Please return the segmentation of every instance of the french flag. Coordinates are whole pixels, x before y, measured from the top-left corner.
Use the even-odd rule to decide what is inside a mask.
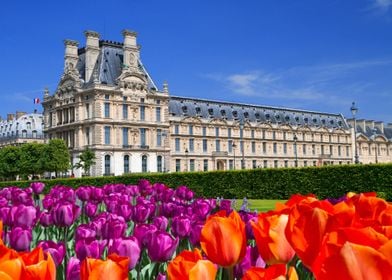
[[[33,101],[34,104],[39,104],[40,103],[40,99],[38,98],[34,98]]]

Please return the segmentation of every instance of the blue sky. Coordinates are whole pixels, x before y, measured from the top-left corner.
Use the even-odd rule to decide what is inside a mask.
[[[88,29],[98,31],[103,39],[122,41],[121,30],[127,28],[138,32],[138,43],[142,45],[141,56],[144,64],[160,89],[164,81],[168,81],[171,94],[194,97],[340,113],[349,117],[351,102],[355,100],[359,108],[358,117],[392,122],[392,0],[268,0],[162,1],[101,1],[85,0],[73,1],[27,1],[6,1],[0,10],[0,49],[1,59],[0,76],[2,101],[0,105],[0,115],[5,117],[8,112],[42,110],[41,106],[33,105],[33,97],[42,98],[44,86],[54,91],[63,70],[64,39],[77,39],[82,47],[85,43],[83,31]]]

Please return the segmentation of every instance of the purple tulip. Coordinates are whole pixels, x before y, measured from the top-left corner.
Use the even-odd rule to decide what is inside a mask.
[[[165,274],[159,273],[158,274],[156,280],[166,280],[167,279]]]
[[[156,229],[166,231],[168,224],[168,219],[164,216],[158,216],[153,218],[153,224],[158,228]]]
[[[138,204],[134,207],[134,211],[133,220],[137,223],[144,223],[147,221],[151,214],[151,208],[144,204]]]
[[[177,216],[173,218],[171,227],[171,231],[173,235],[182,238],[184,238],[189,236],[191,228],[191,220],[188,218],[190,217],[182,216]]]
[[[87,257],[93,258],[97,259],[101,257],[106,245],[106,241],[102,240],[90,239],[83,239],[76,241],[75,248],[76,255],[79,260],[82,261]]]
[[[50,194],[48,195],[46,195],[42,200],[42,204],[44,209],[46,209],[50,210],[54,205],[55,201],[51,196]]]
[[[0,197],[0,208],[8,206],[8,200],[4,197]]]
[[[103,190],[101,188],[93,187],[91,190],[91,198],[93,201],[100,202],[102,201],[104,194]]]
[[[10,242],[11,247],[17,251],[29,251],[30,249],[30,244],[32,240],[32,234],[31,229],[24,229],[20,227],[14,227],[11,231],[9,236]]]
[[[23,204],[24,205],[34,205],[33,200],[31,196],[32,195],[25,191],[20,189],[17,189],[12,192],[12,204],[15,205]]]
[[[72,225],[79,216],[81,211],[79,206],[67,202],[63,204],[59,204],[54,208],[52,213],[53,217],[54,224],[61,227],[67,227]]]
[[[4,225],[6,226],[10,226],[12,225],[12,221],[10,213],[12,207],[6,206],[0,208],[0,220],[2,220]]]
[[[91,202],[87,202],[87,204],[85,206],[85,213],[90,219],[96,215],[98,207],[97,204]]]
[[[192,190],[188,189],[187,190],[185,195],[185,199],[188,201],[191,201],[194,197],[194,192]]]
[[[109,214],[105,222],[102,226],[101,231],[102,229],[102,238],[105,239],[115,239],[120,238],[124,236],[127,225],[123,217],[115,215],[116,214]]]
[[[20,204],[20,205],[12,207],[10,211],[11,219],[12,224],[15,226],[26,227],[30,227],[34,226],[37,220],[37,209],[33,206],[26,206],[22,204]]]
[[[122,204],[118,207],[118,212],[117,214],[121,216],[125,219],[126,222],[129,222],[132,218],[133,210],[132,210],[133,208],[129,203],[125,204],[126,203]]]
[[[61,264],[64,258],[66,251],[65,246],[63,242],[56,243],[52,241],[40,241],[37,245],[37,247],[39,247],[43,248],[44,252],[49,253],[52,257],[56,265],[57,266]]]
[[[89,200],[91,195],[91,187],[89,186],[82,186],[78,188],[75,193],[76,193],[76,195],[81,201],[85,202]]]
[[[53,219],[52,214],[46,211],[45,212],[41,212],[40,215],[40,224],[45,227],[47,227],[53,225]]]
[[[76,228],[75,235],[75,240],[77,241],[81,239],[88,239],[95,238],[96,236],[96,232],[93,227],[93,226],[85,224],[81,224]]]
[[[133,197],[136,197],[140,195],[139,186],[135,185],[128,185],[125,190],[126,194],[127,194]]]
[[[164,231],[157,231],[152,234],[150,240],[147,245],[148,255],[151,261],[156,262],[165,262],[171,259],[179,243],[179,238],[174,239],[171,235]]]
[[[210,214],[211,210],[212,210],[211,205],[207,200],[198,199],[193,202],[192,207],[193,211],[197,217],[201,220],[205,220],[208,215]]]
[[[138,184],[141,195],[146,197],[147,196],[152,194],[153,192],[153,188],[151,184],[148,180],[142,179],[140,180],[139,180]]]
[[[190,231],[189,240],[193,246],[200,246],[200,239],[201,231],[205,223],[202,221],[198,221],[194,223],[193,223]]]
[[[134,230],[133,234],[137,239],[138,240],[141,247],[145,247],[150,241],[150,239],[153,233],[157,231],[157,227],[155,225],[151,224],[136,224]]]
[[[175,192],[174,190],[170,188],[166,188],[163,193],[161,201],[162,200],[163,202],[167,202],[172,201],[173,195],[174,197]]]
[[[109,241],[108,252],[110,254],[115,253],[119,255],[120,256],[124,256],[129,258],[129,264],[128,269],[131,270],[135,267],[139,260],[140,256],[141,248],[140,248],[138,240],[134,237],[129,237],[125,238],[117,239]]]
[[[163,215],[169,218],[172,217],[176,208],[176,205],[174,203],[170,202],[166,203],[163,203],[161,206],[161,215]]]
[[[34,182],[30,184],[30,186],[32,189],[34,193],[35,194],[37,195],[42,193],[43,189],[44,191],[45,184],[41,182]]]
[[[183,200],[187,199],[186,198],[186,193],[188,189],[186,186],[179,186],[175,191],[175,195],[179,198]]]
[[[232,203],[231,200],[226,199],[222,199],[220,202],[220,210],[226,210],[228,213],[231,212],[232,209],[231,204]]]
[[[66,279],[69,280],[80,280],[80,260],[75,257],[71,257],[68,262],[67,268],[66,271]]]

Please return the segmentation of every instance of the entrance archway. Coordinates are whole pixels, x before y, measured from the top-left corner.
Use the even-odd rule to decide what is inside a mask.
[[[222,160],[218,160],[217,163],[217,170],[225,170],[225,162]]]

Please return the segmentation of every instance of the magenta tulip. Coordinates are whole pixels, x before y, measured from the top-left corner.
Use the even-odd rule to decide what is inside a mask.
[[[45,184],[41,182],[34,182],[30,184],[30,186],[32,189],[34,193],[35,194],[37,195],[42,193],[43,189],[44,191]]]
[[[158,228],[156,229],[161,230],[166,231],[168,224],[168,219],[164,216],[157,216],[153,218],[153,224]]]
[[[80,280],[80,260],[75,257],[71,257],[68,262],[68,264],[66,270],[66,279],[69,280]]]
[[[12,207],[10,213],[11,217],[11,221],[14,226],[26,227],[30,227],[34,226],[37,220],[37,209],[33,206],[26,206],[22,204],[20,204],[20,205]]]
[[[155,225],[151,224],[136,224],[134,230],[133,234],[137,239],[138,240],[141,247],[145,247],[150,241],[152,234],[157,231],[157,227]]]
[[[40,217],[39,220],[41,225],[45,227],[47,227],[53,225],[53,221],[52,214],[46,211],[40,213]]]
[[[124,256],[129,258],[129,262],[128,269],[131,270],[135,267],[139,260],[140,256],[141,248],[140,248],[138,240],[134,237],[128,237],[126,238],[117,239],[109,241],[108,249],[108,253],[110,254],[115,253],[119,255],[120,256]]]
[[[52,214],[53,220],[55,225],[62,227],[67,227],[72,225],[79,216],[81,211],[79,206],[67,202],[63,204],[58,204],[53,210]]]
[[[171,235],[164,231],[157,231],[152,234],[150,240],[147,245],[148,255],[151,261],[156,262],[165,262],[171,259],[179,243],[179,239],[178,237],[174,239]]]
[[[87,257],[96,259],[101,258],[101,257],[106,245],[106,241],[93,239],[82,239],[77,241],[76,240],[75,249],[76,255],[79,260],[82,261]]]
[[[57,266],[61,264],[64,258],[66,252],[64,243],[62,242],[56,243],[52,241],[40,241],[37,245],[37,247],[39,247],[43,248],[44,252],[49,253],[53,259],[56,265]]]
[[[76,228],[75,235],[75,240],[77,241],[82,239],[86,239],[95,238],[96,236],[96,232],[93,226],[85,224],[81,224]]]
[[[91,218],[95,216],[97,212],[98,207],[97,204],[91,202],[87,202],[87,204],[85,206],[85,213],[87,217]]]
[[[29,251],[30,249],[30,244],[32,240],[32,234],[31,229],[24,229],[20,227],[13,227],[9,235],[9,238],[11,247],[17,251]]]
[[[177,216],[173,218],[171,227],[171,231],[175,237],[176,236],[177,236],[181,238],[184,238],[189,236],[191,228],[191,220],[186,216]]]

